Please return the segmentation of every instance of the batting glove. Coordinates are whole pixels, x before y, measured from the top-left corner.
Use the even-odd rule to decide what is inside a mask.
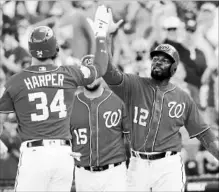
[[[72,152],[70,155],[75,159],[78,161],[80,161],[80,156],[81,158],[82,154],[77,152]]]
[[[103,6],[105,5],[101,5],[99,6],[98,6],[95,16],[94,24],[95,28],[95,36],[106,37],[106,36],[108,32],[110,21],[110,13],[107,8],[107,7]]]

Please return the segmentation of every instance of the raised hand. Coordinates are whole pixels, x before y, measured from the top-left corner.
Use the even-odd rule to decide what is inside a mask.
[[[80,156],[81,158],[82,154],[78,152],[71,152],[70,155],[75,159],[78,161],[80,161]]]
[[[105,38],[108,32],[110,20],[110,14],[108,10],[104,5],[100,5],[100,7],[99,5],[95,14],[94,27],[95,32],[95,36],[105,36]]]
[[[120,20],[116,23],[114,22],[111,9],[109,7],[108,9],[110,22],[109,27],[108,33],[110,34],[114,33],[120,28],[124,21],[122,19]]]

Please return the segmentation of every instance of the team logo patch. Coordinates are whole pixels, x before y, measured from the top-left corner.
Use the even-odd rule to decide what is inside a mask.
[[[111,128],[117,126],[119,124],[122,114],[120,109],[116,110],[118,111],[111,112],[113,111],[108,111],[103,114],[103,116],[105,120],[105,125],[107,128]]]
[[[41,71],[46,71],[46,67],[39,67],[38,70]]]
[[[173,101],[168,103],[169,111],[169,117],[174,118],[180,118],[183,114],[185,110],[185,104],[184,102],[180,104],[177,104],[177,102]]]
[[[41,58],[43,54],[43,51],[39,50],[35,51],[37,52],[37,57]]]
[[[84,56],[81,60],[82,65],[86,65],[85,66],[89,65],[93,65],[94,59],[94,55],[88,55]]]

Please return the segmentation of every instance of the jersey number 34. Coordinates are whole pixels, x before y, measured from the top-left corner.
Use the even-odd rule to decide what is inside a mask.
[[[50,112],[58,112],[59,116],[59,118],[63,118],[67,116],[66,106],[64,103],[64,91],[63,89],[59,89],[56,93],[50,105],[51,106],[48,106],[48,102],[47,95],[43,92],[29,93],[28,96],[29,102],[32,102],[36,100],[40,99],[40,102],[36,104],[36,109],[42,111],[40,115],[39,115],[36,113],[31,113],[31,121],[40,121],[47,120],[49,117]]]

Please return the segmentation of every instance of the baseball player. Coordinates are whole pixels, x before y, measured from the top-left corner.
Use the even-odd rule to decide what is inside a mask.
[[[92,84],[85,86],[81,93],[77,94],[73,104],[73,108],[71,118],[71,130],[73,138],[73,151],[75,155],[75,177],[76,191],[93,191],[97,192],[112,191],[126,191],[126,172],[127,170],[125,160],[126,162],[126,151],[124,141],[124,134],[128,134],[130,125],[127,118],[124,104],[120,98],[107,88],[103,88],[103,82],[102,78],[97,78]],[[93,55],[89,55],[83,58],[83,62],[86,66],[92,64]]]
[[[142,78],[136,75],[126,74],[121,72],[115,68],[109,59],[107,71],[103,78],[113,91],[123,100],[127,107],[129,117],[132,121],[131,140],[132,155],[128,171],[128,183],[127,191],[183,191],[185,186],[185,176],[183,164],[180,156],[181,146],[181,136],[179,131],[180,127],[185,126],[191,138],[195,137],[219,160],[219,149],[218,140],[213,133],[209,125],[205,123],[200,115],[196,105],[191,97],[178,87],[170,83],[169,81],[176,71],[179,60],[178,52],[171,45],[165,44],[158,45],[150,54],[152,60],[151,73],[151,78]],[[112,22],[112,27],[115,27],[116,24]]]
[[[71,156],[72,148],[71,150],[70,115],[73,106],[74,92],[78,86],[86,85],[92,83],[97,78],[104,73],[104,69],[99,68],[101,62],[107,60],[105,37],[105,32],[100,32],[109,25],[99,23],[96,27],[101,27],[96,38],[96,49],[94,65],[90,66],[55,66],[55,59],[58,55],[58,45],[52,29],[46,26],[41,26],[34,29],[31,33],[28,41],[30,53],[32,56],[32,65],[21,72],[11,77],[5,86],[5,90],[0,100],[0,112],[6,113],[15,112],[19,126],[19,132],[22,139],[21,152],[15,187],[15,191],[70,191],[73,177],[73,159]],[[81,18],[81,26],[87,23],[85,18]]]

